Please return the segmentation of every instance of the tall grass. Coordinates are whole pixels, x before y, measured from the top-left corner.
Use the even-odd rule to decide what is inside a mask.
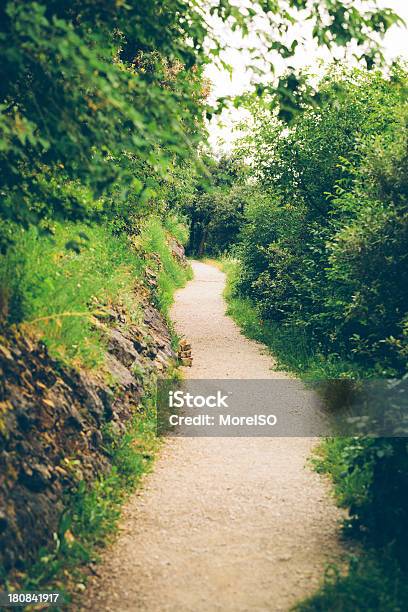
[[[408,595],[408,583],[406,577],[396,563],[392,556],[379,557],[373,550],[361,556],[352,556],[347,574],[342,573],[338,567],[327,568],[322,588],[315,594],[295,607],[296,612],[402,612],[407,609]]]
[[[174,290],[183,286],[186,280],[191,277],[191,272],[189,268],[183,268],[174,258],[168,245],[167,238],[167,231],[172,231],[172,235],[181,240],[186,239],[185,229],[179,222],[172,218],[167,222],[167,228],[164,227],[159,219],[152,217],[148,221],[144,227],[141,236],[140,243],[144,251],[158,255],[159,261],[155,263],[154,261],[149,264],[155,269],[158,274],[157,301],[161,311],[167,314],[173,301]]]
[[[189,231],[186,223],[183,218],[175,214],[169,214],[165,219],[163,223],[164,228],[179,242],[184,246],[186,246],[188,242],[189,236]]]
[[[143,264],[141,258],[129,248],[128,240],[123,236],[114,236],[107,227],[66,224],[56,226],[52,239],[40,236],[33,230],[25,231],[7,256],[7,265],[16,271],[12,282],[8,317],[10,322],[29,324],[40,334],[53,354],[61,359],[92,367],[98,366],[103,362],[104,346],[102,337],[92,324],[92,313],[104,306],[109,306],[119,302],[125,304],[133,316],[137,316],[137,303],[133,293],[134,279],[141,274]],[[66,245],[74,242],[78,251],[67,249]]]
[[[134,289],[137,280],[142,278],[146,267],[154,265],[159,272],[157,298],[159,307],[164,311],[168,310],[174,290],[185,282],[188,272],[179,265],[173,257],[167,239],[168,234],[159,219],[150,219],[142,229],[139,241],[141,249],[134,248],[126,235],[115,235],[108,226],[87,226],[79,224],[55,224],[53,238],[41,237],[35,230],[23,231],[17,238],[14,247],[10,250],[0,266],[0,285],[3,297],[3,319],[8,323],[15,323],[28,325],[41,335],[53,355],[64,361],[92,368],[101,366],[104,360],[105,346],[103,337],[93,324],[93,314],[105,308],[120,304],[124,306],[131,319],[136,322],[142,315]],[[173,221],[172,226],[181,235],[184,229]],[[151,254],[158,256],[161,263],[148,261]],[[66,248],[67,244],[74,248]]]

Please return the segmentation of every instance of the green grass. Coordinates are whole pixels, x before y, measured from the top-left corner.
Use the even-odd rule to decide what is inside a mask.
[[[169,229],[175,230],[178,238],[186,238],[184,229],[177,220],[171,219],[165,225],[158,218],[150,218],[144,225],[136,239],[113,234],[108,227],[75,224],[55,225],[53,240],[40,236],[33,231],[22,231],[13,248],[3,260],[0,269],[0,285],[3,322],[34,330],[46,343],[51,353],[61,361],[78,367],[97,368],[104,364],[105,341],[93,324],[93,315],[105,307],[121,304],[128,317],[135,321],[141,320],[143,314],[134,287],[142,281],[146,268],[152,268],[157,272],[158,285],[152,296],[163,313],[168,313],[175,289],[182,286],[192,271],[175,260],[168,245]],[[117,436],[108,425],[103,433],[106,450],[111,462],[109,473],[102,475],[89,487],[81,479],[80,465],[74,459],[65,466],[78,476],[78,486],[68,494],[64,502],[66,510],[61,518],[58,533],[54,534],[55,546],[40,552],[37,562],[5,579],[7,587],[19,586],[28,590],[57,588],[70,592],[83,587],[83,567],[97,558],[97,550],[111,540],[115,533],[122,504],[137,485],[141,477],[150,467],[160,443],[156,435],[156,409],[153,397],[144,401],[144,413],[135,415],[125,435]],[[75,250],[65,248],[66,244],[76,240]],[[153,383],[145,381],[145,391]]]
[[[158,273],[157,302],[160,309],[163,313],[167,314],[173,301],[174,290],[183,286],[187,279],[191,278],[191,272],[190,268],[184,269],[174,258],[168,246],[166,238],[168,230],[159,219],[153,217],[148,220],[143,229],[140,239],[140,244],[143,250],[149,253],[154,253],[159,257],[160,263],[153,261],[150,263],[150,267],[154,268]],[[176,236],[182,240],[186,239],[186,235],[180,223],[172,219],[166,223],[176,234]]]
[[[136,247],[132,247],[129,239],[124,235],[114,235],[107,226],[88,226],[70,223],[55,226],[52,239],[40,236],[34,230],[24,231],[17,237],[15,246],[4,259],[0,268],[0,287],[3,297],[3,314],[8,322],[28,325],[41,336],[54,356],[71,364],[89,368],[101,367],[104,361],[105,345],[103,336],[93,325],[93,315],[105,307],[121,304],[134,322],[140,321],[142,314],[134,289],[136,284],[142,277],[146,267],[152,267],[158,270],[157,304],[163,312],[167,312],[172,301],[175,288],[182,286],[189,275],[189,270],[183,269],[172,256],[167,240],[167,231],[159,219],[152,218],[143,227]],[[179,237],[183,232],[182,226],[171,219],[170,226],[177,230]],[[66,245],[73,242],[78,251],[67,249]],[[152,254],[159,256],[161,264],[150,258]]]
[[[34,229],[23,233],[7,256],[7,266],[2,267],[1,284],[11,287],[9,303],[9,321],[28,325],[41,335],[53,355],[64,361],[95,368],[104,362],[104,345],[102,337],[92,324],[92,313],[105,306],[122,303],[135,319],[140,316],[137,301],[133,292],[135,281],[142,274],[143,261],[130,247],[126,237],[114,236],[107,227],[67,224],[55,226],[55,233],[52,239],[38,236]],[[64,245],[75,240],[79,242],[80,252],[68,249]],[[15,271],[11,280],[9,270]]]
[[[333,491],[338,505],[344,508],[357,507],[365,501],[369,484],[372,478],[373,462],[361,462],[355,461],[365,451],[369,449],[373,442],[373,438],[354,438],[338,437],[325,439],[315,450],[310,461],[316,472],[329,475],[333,485]],[[353,469],[348,469],[353,462]],[[345,526],[350,524],[346,521]]]
[[[169,214],[165,219],[163,223],[164,228],[177,240],[184,246],[186,246],[188,242],[189,237],[189,233],[187,225],[183,221],[179,216],[173,214]]]

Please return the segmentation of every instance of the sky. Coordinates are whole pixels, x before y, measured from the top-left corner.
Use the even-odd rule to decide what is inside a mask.
[[[217,19],[213,17],[211,24],[217,35],[229,49],[222,58],[233,67],[232,78],[226,70],[219,69],[214,64],[207,67],[206,74],[212,83],[212,91],[211,98],[214,102],[218,97],[239,95],[250,88],[252,75],[244,68],[249,62],[250,53],[243,51],[237,51],[239,47],[261,46],[255,34],[244,38],[240,33],[232,32],[228,26]],[[239,136],[239,132],[233,128],[237,121],[245,120],[245,111],[238,109],[232,109],[222,112],[221,119],[215,118],[209,123],[210,143],[213,149],[218,152],[231,150],[235,139]],[[306,44],[303,50],[290,59],[290,65],[300,68],[304,66],[317,66],[320,60],[329,61],[331,56],[327,50],[319,49],[312,39],[309,24],[300,23],[289,33],[292,38],[305,36]],[[398,27],[394,26],[387,34],[383,41],[383,49],[386,59],[390,62],[399,56],[408,58],[408,27]],[[391,8],[408,23],[408,0],[378,0],[378,6]],[[284,71],[287,64],[278,57],[274,63],[277,76]],[[240,3],[251,4],[251,0],[239,0]]]

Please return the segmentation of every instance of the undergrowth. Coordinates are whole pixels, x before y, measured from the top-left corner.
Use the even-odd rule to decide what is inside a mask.
[[[326,572],[323,585],[317,593],[297,606],[295,610],[300,612],[404,612],[408,599],[408,585],[405,574],[401,570],[392,555],[378,556],[375,551],[367,551],[363,556],[355,556],[350,559],[348,571],[345,575],[336,567],[329,568]]]
[[[263,320],[255,303],[251,299],[238,296],[234,289],[239,270],[239,261],[225,256],[221,261],[221,267],[227,276],[227,281],[224,295],[227,302],[227,312],[242,330],[247,337],[265,344],[277,360],[277,367],[281,370],[289,370],[308,380],[318,380],[330,378],[356,378],[356,368],[335,355],[327,356],[312,349],[310,339],[303,328],[279,324],[272,321]],[[359,374],[363,374],[360,369]]]
[[[166,315],[173,301],[174,290],[184,285],[187,279],[191,278],[191,270],[183,268],[175,259],[168,245],[166,238],[168,232],[181,242],[185,243],[188,238],[185,227],[174,218],[169,218],[164,226],[159,219],[154,217],[149,219],[148,223],[144,227],[140,237],[140,244],[146,253],[152,253],[158,256],[160,263],[154,261],[149,264],[155,268],[158,274],[157,280],[158,284],[156,294],[157,306]]]
[[[22,231],[13,248],[9,250],[0,269],[0,286],[3,290],[3,306],[2,319],[5,324],[23,324],[32,328],[43,338],[53,356],[71,364],[89,368],[103,366],[105,345],[103,335],[95,328],[93,316],[102,308],[117,305],[122,305],[132,320],[137,323],[142,316],[134,286],[142,279],[146,267],[155,267],[158,271],[157,306],[166,313],[171,303],[174,290],[185,282],[189,272],[177,263],[173,257],[167,240],[168,230],[158,218],[151,217],[142,227],[135,246],[131,246],[130,239],[124,234],[114,234],[108,226],[103,226],[68,223],[54,225],[52,238],[45,239],[36,230]],[[167,221],[169,228],[177,232],[177,237],[185,239],[185,230],[175,219]],[[8,296],[4,295],[7,287]]]
[[[357,553],[345,559],[345,564],[328,566],[321,588],[311,597],[293,608],[298,612],[399,612],[408,608],[408,593],[406,568],[406,518],[407,514],[405,470],[403,460],[407,456],[405,439],[389,439],[336,437],[325,439],[315,448],[311,463],[315,470],[331,479],[335,498],[338,505],[348,510],[348,517],[343,524],[343,535],[357,538],[364,544]],[[313,343],[302,328],[289,327],[270,321],[263,321],[255,304],[250,299],[240,297],[234,289],[239,269],[239,261],[225,256],[218,264],[227,276],[225,295],[228,313],[247,336],[266,345],[276,359],[278,369],[292,371],[306,381],[313,381],[341,378],[366,378],[373,375],[372,371],[364,369],[352,362],[346,362],[335,355],[327,356],[313,350]]]

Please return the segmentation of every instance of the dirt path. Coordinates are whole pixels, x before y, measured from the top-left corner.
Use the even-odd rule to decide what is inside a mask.
[[[318,476],[304,467],[314,441],[302,438],[174,438],[168,440],[152,474],[146,478],[144,486],[129,503],[122,522],[122,533],[115,545],[106,553],[100,579],[94,581],[84,599],[91,610],[164,612],[263,611],[287,611],[299,599],[312,592],[321,580],[325,564],[339,552],[338,533],[339,512],[328,498],[326,486]],[[244,338],[235,324],[226,316],[223,298],[224,275],[214,267],[195,262],[193,281],[177,295],[172,315],[177,327],[192,343],[194,360],[193,367],[185,372],[189,378],[282,378],[282,373],[272,371],[273,362],[257,343]]]

